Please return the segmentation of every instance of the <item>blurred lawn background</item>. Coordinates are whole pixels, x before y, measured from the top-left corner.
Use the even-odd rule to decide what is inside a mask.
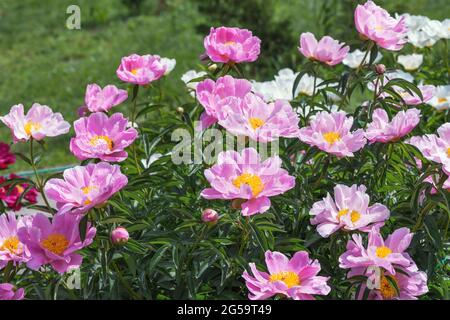
[[[301,61],[297,49],[300,32],[310,31],[319,36],[329,34],[352,45],[359,44],[353,21],[353,9],[359,1],[355,0],[211,0],[44,0],[1,0],[0,5],[0,115],[6,114],[12,105],[22,102],[27,110],[33,102],[45,104],[62,113],[70,123],[77,118],[76,109],[83,104],[86,84],[94,82],[102,86],[109,84],[121,85],[114,73],[122,57],[131,53],[156,54],[178,60],[176,68],[163,82],[164,99],[175,112],[178,101],[187,101],[189,97],[180,76],[189,69],[198,69],[199,56],[203,51],[202,39],[209,31],[209,27],[223,25],[247,28],[262,39],[262,52],[257,63],[246,66],[246,75],[259,80],[270,79],[277,70],[284,67],[296,68]],[[375,2],[392,12],[418,14],[441,20],[448,18],[449,6],[448,0],[379,0]],[[49,147],[41,162],[40,167],[53,167],[77,162],[67,148],[71,134],[50,140]],[[81,8],[81,30],[66,29],[67,7],[74,4]],[[3,125],[0,129],[0,141],[11,141],[9,132]],[[25,167],[19,162],[10,169],[19,172]],[[22,146],[15,146],[14,150],[21,151]]]

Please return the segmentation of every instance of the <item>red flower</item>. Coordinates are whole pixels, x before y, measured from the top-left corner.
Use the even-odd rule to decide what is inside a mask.
[[[10,146],[7,144],[0,142],[0,170],[7,169],[8,166],[15,163],[16,158],[14,154],[10,152]]]
[[[23,193],[29,186],[29,184],[24,183],[22,184],[18,184],[13,186],[10,184],[0,187],[0,198],[11,210],[17,211],[21,209],[23,204],[19,199]],[[38,190],[32,187],[25,195],[22,200],[26,200],[29,204],[36,204],[37,202]],[[14,174],[10,174],[9,180],[20,178],[20,177]],[[0,184],[9,181],[4,177],[0,177]]]

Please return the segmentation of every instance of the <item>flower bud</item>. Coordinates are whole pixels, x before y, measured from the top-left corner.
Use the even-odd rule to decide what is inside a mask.
[[[176,112],[177,110],[177,113],[183,114],[184,112],[184,108],[180,107],[177,107]]]
[[[201,217],[202,221],[208,223],[215,223],[219,219],[219,215],[218,214],[215,210],[209,208],[204,210],[203,211]]]
[[[376,73],[379,74],[384,74],[386,70],[386,68],[384,64],[377,64],[375,67]]]
[[[111,234],[111,239],[112,243],[118,245],[123,244],[127,242],[129,238],[129,234],[127,230],[125,228],[121,227],[118,227],[112,231]]]
[[[209,66],[208,69],[210,71],[214,72],[217,68],[218,67],[217,64],[213,64]]]

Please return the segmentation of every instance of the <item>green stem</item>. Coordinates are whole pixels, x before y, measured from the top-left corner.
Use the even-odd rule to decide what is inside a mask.
[[[132,100],[133,104],[131,118],[131,120],[133,127],[136,122],[137,110],[137,99],[139,91],[139,85],[135,85],[133,88],[133,95]],[[141,167],[139,163],[137,156],[136,143],[135,141],[132,145],[132,149],[134,161],[137,170],[139,175],[141,174]]]
[[[366,61],[367,56],[370,52],[372,49],[374,45],[374,42],[371,41],[370,44],[369,44],[364,56],[357,69],[356,68],[356,73],[357,75],[365,64],[365,59]]]
[[[114,261],[113,263],[112,261],[113,268],[114,266],[115,271],[118,276],[120,281],[123,286],[127,291],[134,299],[141,300],[143,299],[142,296],[141,296],[133,290],[125,279],[124,279],[120,270]]]
[[[37,169],[35,162],[34,151],[34,140],[31,136],[30,143],[30,156],[31,164],[36,180],[36,184],[40,193],[41,193],[43,199],[51,214],[53,211],[53,209],[50,204],[45,194],[44,189],[44,184],[39,175]]]

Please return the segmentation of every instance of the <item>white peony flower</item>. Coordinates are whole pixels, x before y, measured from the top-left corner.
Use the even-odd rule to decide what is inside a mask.
[[[437,86],[436,89],[434,97],[427,103],[439,110],[442,110],[450,108],[450,85],[447,85],[443,86]]]
[[[418,16],[406,14],[401,15],[405,18],[405,22],[408,28],[407,36],[408,42],[418,48],[429,47],[433,46],[439,39],[443,38],[444,33],[443,30],[443,25],[440,21],[432,20],[427,17],[423,16]]]
[[[166,70],[164,74],[165,75],[169,74],[175,67],[176,65],[176,59],[165,58],[161,58],[161,63],[166,66]]]
[[[409,55],[399,55],[397,59],[397,62],[403,66],[405,70],[410,71],[412,71],[418,69],[423,62],[423,55],[421,54],[413,54]]]
[[[346,57],[344,58],[343,63],[344,64],[351,68],[355,69],[359,67],[366,53],[358,49],[357,49],[352,52],[348,53]],[[382,58],[382,54],[378,52],[376,59],[375,59],[374,63],[378,63]],[[364,62],[364,64],[365,64],[369,63],[370,59],[370,54],[368,54]]]
[[[194,70],[190,70],[188,71],[182,75],[181,80],[186,84],[187,88],[191,90],[190,95],[191,93],[191,96],[195,97],[195,92],[194,92],[198,84],[198,82],[190,82],[191,80],[199,78],[204,76],[208,74],[207,73],[203,71],[198,72]]]

